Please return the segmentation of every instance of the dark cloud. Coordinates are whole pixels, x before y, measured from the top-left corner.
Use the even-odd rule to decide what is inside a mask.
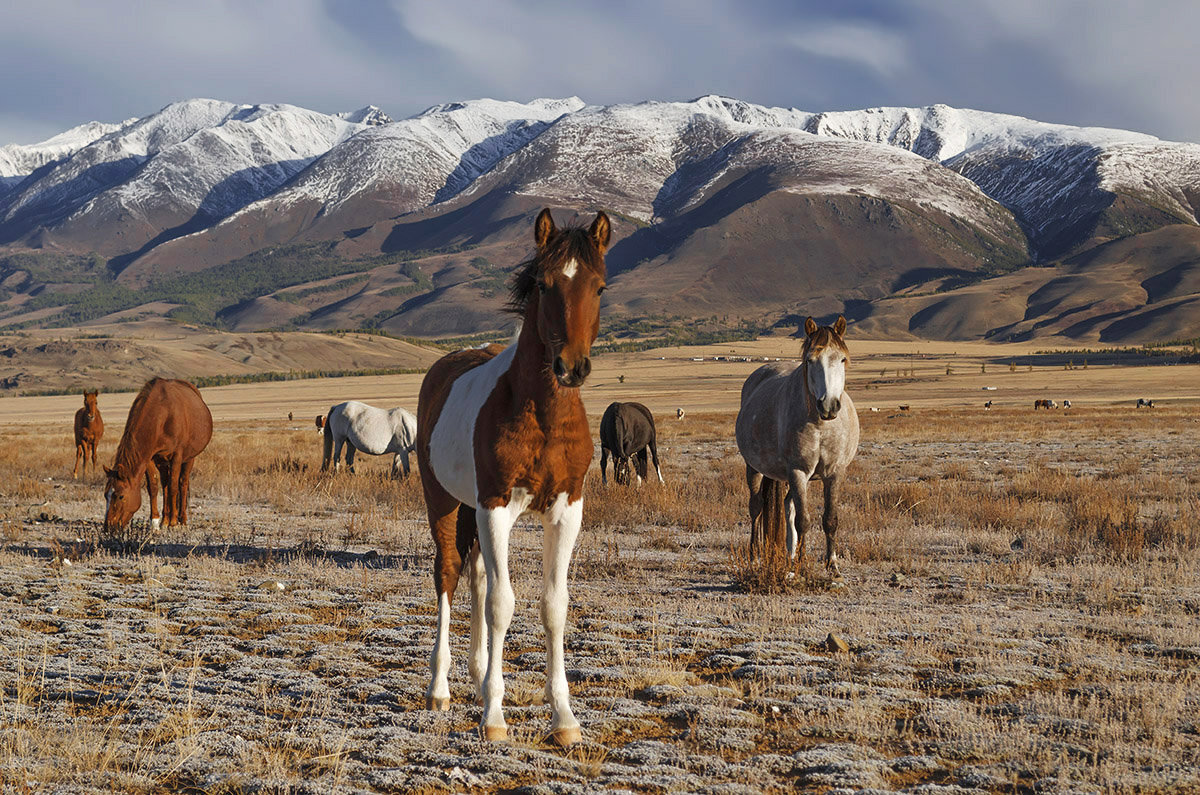
[[[44,1],[0,7],[0,142],[28,142],[89,119],[112,121],[149,113],[170,102],[199,95],[241,102],[285,102],[330,112],[376,103],[395,116],[410,115],[433,103],[487,96],[505,99],[576,95],[594,104],[725,94],[755,102],[817,110],[941,102],[1065,123],[1125,127],[1179,140],[1200,139],[1200,109],[1180,92],[1200,60],[1188,37],[1200,19],[1200,5],[1174,0],[1135,5],[1118,0],[968,0],[848,0],[833,4],[816,0],[669,0],[563,4],[539,0],[259,0],[253,3],[149,4],[135,0],[107,0],[103,3]]]

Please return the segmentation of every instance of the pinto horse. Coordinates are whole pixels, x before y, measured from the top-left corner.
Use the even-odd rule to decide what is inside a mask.
[[[76,478],[82,460],[85,478],[86,476],[87,461],[90,454],[94,476],[96,465],[96,450],[104,431],[104,424],[97,404],[98,392],[84,392],[84,406],[77,411],[74,418],[74,434],[76,449],[76,457],[72,477]]]
[[[744,383],[735,429],[738,447],[746,463],[752,554],[764,539],[778,549],[782,527],[780,520],[786,515],[786,548],[789,558],[803,557],[803,543],[808,526],[807,487],[813,476],[823,480],[825,501],[823,523],[826,540],[826,567],[834,578],[840,578],[835,547],[838,491],[859,442],[859,423],[853,402],[844,390],[849,352],[844,340],[846,320],[840,315],[833,326],[819,327],[811,316],[806,320],[801,362],[770,363],[757,369]],[[785,510],[783,484],[789,486]]]
[[[127,524],[141,506],[139,483],[144,477],[151,504],[152,525],[157,528],[158,524],[154,520],[157,485],[152,470],[156,469],[163,486],[163,521],[168,527],[186,523],[190,475],[195,457],[205,449],[213,434],[211,413],[195,386],[184,381],[155,378],[145,384],[132,403],[112,468],[104,467],[107,481],[104,493],[106,501],[105,526],[111,530]]]
[[[434,581],[438,602],[438,630],[431,658],[431,680],[426,696],[428,709],[448,709],[450,602],[461,574],[465,572],[471,594],[469,674],[484,706],[479,730],[486,740],[505,740],[508,728],[503,716],[503,644],[515,608],[508,565],[510,532],[517,518],[528,510],[538,515],[544,528],[541,615],[546,634],[547,659],[545,697],[552,709],[552,739],[564,747],[582,739],[579,724],[571,710],[563,657],[563,639],[568,601],[566,577],[574,544],[581,526],[583,482],[593,454],[593,444],[579,389],[591,371],[590,352],[599,330],[600,296],[605,287],[606,271],[604,256],[610,237],[610,221],[602,211],[588,228],[557,229],[548,208],[534,222],[535,257],[519,266],[512,283],[509,310],[524,318],[516,341],[505,348],[495,345],[448,354],[429,368],[419,394],[417,458],[435,549]]]
[[[609,405],[601,419],[600,430],[601,452],[600,464],[603,484],[607,484],[607,465],[610,452],[614,460],[614,478],[618,484],[624,485],[630,482],[630,470],[634,470],[639,486],[648,476],[648,453],[652,457],[659,483],[663,483],[656,445],[656,430],[652,414],[645,405],[634,402],[614,402]]]

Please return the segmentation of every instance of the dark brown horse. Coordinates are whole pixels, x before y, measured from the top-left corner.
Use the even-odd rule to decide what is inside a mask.
[[[461,574],[465,572],[471,593],[469,673],[483,702],[481,736],[492,741],[507,738],[507,727],[503,715],[503,643],[515,608],[508,566],[509,536],[516,519],[528,510],[538,515],[544,527],[541,614],[546,635],[547,660],[545,696],[552,709],[551,737],[562,746],[581,740],[580,726],[570,708],[562,645],[568,604],[566,573],[581,524],[583,483],[594,449],[579,389],[591,370],[590,351],[599,330],[600,295],[606,280],[605,252],[611,235],[608,217],[600,212],[589,228],[557,229],[547,208],[535,221],[536,255],[516,270],[509,308],[524,319],[516,342],[503,349],[499,345],[450,353],[431,366],[419,394],[417,455],[428,516],[436,547],[434,582],[438,600],[438,631],[432,656],[427,704],[430,709],[449,709],[450,602]]]
[[[601,419],[600,430],[601,452],[600,464],[603,484],[607,484],[607,463],[610,453],[614,460],[614,478],[619,485],[627,485],[631,480],[631,471],[636,475],[638,486],[648,477],[648,456],[652,458],[659,482],[663,483],[656,445],[656,430],[652,414],[645,405],[635,402],[614,402],[609,405]]]
[[[124,527],[141,506],[139,483],[144,479],[151,503],[151,518],[154,525],[156,485],[152,470],[156,469],[163,486],[163,520],[168,527],[187,522],[187,505],[190,476],[194,459],[209,443],[212,433],[211,413],[195,386],[184,381],[155,378],[146,384],[133,401],[112,468],[105,467],[107,481],[104,493],[106,501],[105,526],[110,529]]]
[[[75,466],[72,473],[73,478],[76,478],[82,460],[84,473],[86,478],[87,461],[90,454],[93,471],[93,475],[96,467],[96,451],[104,431],[104,424],[97,404],[98,392],[84,392],[84,406],[77,411],[74,418],[74,436],[76,448]]]

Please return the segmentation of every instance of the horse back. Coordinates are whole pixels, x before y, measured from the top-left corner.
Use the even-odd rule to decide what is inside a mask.
[[[126,435],[134,442],[140,444],[149,455],[169,457],[178,454],[186,461],[192,459],[206,448],[212,436],[212,419],[210,411],[195,386],[183,380],[153,379],[143,389],[131,408]]]

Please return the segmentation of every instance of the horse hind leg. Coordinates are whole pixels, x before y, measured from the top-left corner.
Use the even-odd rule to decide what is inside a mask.
[[[188,503],[190,488],[190,476],[194,461],[187,461],[182,464],[180,472],[180,479],[178,505],[177,515],[179,524],[188,524]]]
[[[426,708],[432,710],[447,711],[450,705],[450,694],[448,682],[450,663],[450,606],[463,566],[463,558],[459,550],[457,541],[460,510],[459,503],[448,497],[442,500],[449,507],[437,511],[427,496],[429,521],[436,549],[434,564],[434,584],[438,602],[438,618],[437,633],[430,659],[431,680],[426,695]]]
[[[97,467],[97,449],[98,443],[94,439],[89,445],[91,456],[91,460],[93,475],[95,475],[95,471]]]
[[[655,441],[651,440],[649,447],[652,459],[660,485],[665,482],[662,475]]]
[[[790,559],[798,559],[802,568],[804,564],[804,546],[809,523],[807,502],[809,477],[805,474],[794,471],[789,476],[786,512],[787,522],[787,550]]]

